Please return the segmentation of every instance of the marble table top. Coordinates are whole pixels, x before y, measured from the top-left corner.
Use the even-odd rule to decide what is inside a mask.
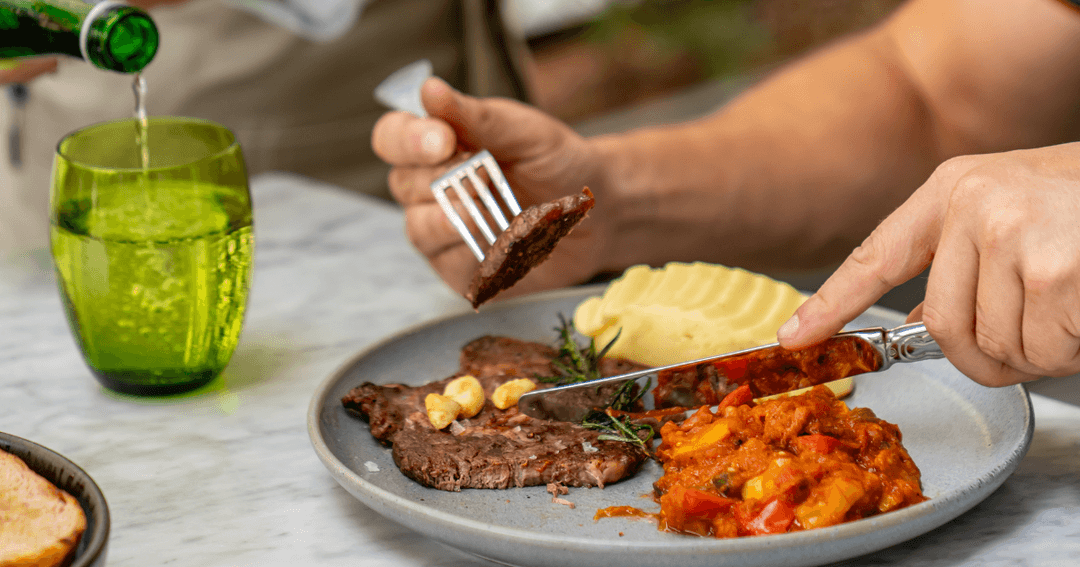
[[[114,394],[100,387],[85,367],[70,334],[58,298],[46,250],[17,255],[0,260],[0,431],[26,438],[66,455],[92,475],[107,497],[113,521],[107,563],[114,566],[173,565],[209,567],[283,565],[460,566],[493,565],[411,531],[379,516],[340,488],[314,454],[306,429],[306,413],[314,389],[358,351],[400,330],[423,321],[468,310],[468,304],[445,287],[405,240],[402,215],[394,206],[298,177],[274,174],[253,179],[256,226],[256,272],[241,344],[222,378],[193,395],[164,399],[140,399]],[[1015,474],[982,504],[933,532],[844,565],[952,566],[1074,565],[1080,557],[1080,377],[1041,381],[1030,386],[1036,417],[1033,445]]]

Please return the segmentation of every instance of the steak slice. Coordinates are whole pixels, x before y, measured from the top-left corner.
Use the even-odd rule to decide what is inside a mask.
[[[501,384],[512,379],[555,374],[551,362],[557,351],[546,345],[502,337],[485,336],[472,341],[461,350],[461,371],[445,379],[421,386],[362,384],[348,393],[341,402],[349,411],[367,420],[372,434],[379,442],[391,446],[394,461],[403,474],[427,486],[448,491],[457,491],[463,488],[509,488],[557,483],[566,486],[603,486],[633,475],[648,457],[645,451],[631,443],[598,440],[600,433],[571,423],[535,419],[519,413],[515,406],[501,411],[490,402],[490,394]],[[446,383],[463,374],[473,374],[482,384],[487,400],[481,412],[472,418],[460,420],[446,430],[437,430],[428,422],[423,399],[429,393],[441,393]],[[623,361],[604,361],[602,371],[607,375],[640,368]]]
[[[475,272],[466,297],[475,308],[516,283],[533,268],[543,262],[550,254],[557,243],[582,221],[595,202],[593,195],[586,187],[581,194],[563,197],[550,202],[529,207],[513,218],[508,227],[496,239]]]

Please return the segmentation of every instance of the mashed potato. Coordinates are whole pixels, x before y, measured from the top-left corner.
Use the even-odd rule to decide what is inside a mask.
[[[601,296],[592,297],[579,304],[574,315],[574,323],[578,332],[594,338],[599,347],[618,337],[607,356],[619,357],[650,366],[668,365],[776,342],[777,330],[805,300],[805,296],[790,285],[746,270],[699,262],[695,263],[670,263],[658,270],[642,265],[629,268],[621,277],[610,284]],[[839,396],[849,392],[851,383],[849,378],[845,384],[834,383],[834,390]]]
[[[745,270],[704,263],[669,263],[664,268],[654,269],[647,266],[634,266],[609,285],[602,296],[589,298],[577,307],[573,321],[578,332],[596,339],[598,345],[605,345],[621,331],[620,338],[608,354],[652,366],[671,364],[776,342],[776,332],[806,298],[790,285]]]

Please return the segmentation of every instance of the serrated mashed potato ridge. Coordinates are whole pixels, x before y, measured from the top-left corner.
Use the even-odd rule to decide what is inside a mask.
[[[652,366],[671,364],[776,342],[777,329],[794,313],[806,297],[790,285],[742,269],[704,263],[670,263],[657,270],[645,265],[631,267],[618,279],[612,282],[601,296],[588,298],[577,307],[574,317],[575,326],[580,333],[595,338],[598,345],[606,345],[621,331],[621,336],[608,354]]]

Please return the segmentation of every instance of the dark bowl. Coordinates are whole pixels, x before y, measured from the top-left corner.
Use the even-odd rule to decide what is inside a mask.
[[[104,495],[90,476],[82,469],[63,456],[47,448],[16,436],[0,432],[0,449],[19,457],[26,463],[28,467],[77,499],[84,511],[87,522],[87,526],[78,546],[73,559],[67,567],[104,567],[110,526],[109,513]]]

